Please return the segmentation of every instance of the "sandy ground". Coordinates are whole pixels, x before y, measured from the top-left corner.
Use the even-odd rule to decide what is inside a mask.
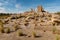
[[[31,35],[31,32],[24,30],[26,31],[22,30],[27,36],[18,36],[17,34],[17,30],[16,32],[8,33],[10,34],[4,33],[1,34],[0,32],[0,40],[56,40],[56,34],[53,34],[52,31],[48,31],[44,32],[43,30],[37,30],[35,31],[38,37],[31,37],[33,36],[28,37],[29,32]]]

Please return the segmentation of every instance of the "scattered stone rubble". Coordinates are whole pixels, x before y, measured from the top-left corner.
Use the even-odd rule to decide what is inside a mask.
[[[55,40],[58,39],[59,40],[60,39],[60,16],[58,14],[50,13],[45,11],[42,6],[38,6],[36,11],[31,8],[31,11],[27,11],[28,12],[20,13],[20,14],[12,14],[6,17],[4,16],[2,18],[0,18],[0,40]],[[59,38],[59,39],[58,39]]]
[[[4,27],[10,27],[12,31],[14,26],[18,26],[20,28],[24,29],[28,29],[33,28],[31,29],[36,29],[49,30],[53,30],[51,29],[47,29],[50,28],[56,25],[56,26],[60,25],[60,17],[57,15],[49,13],[45,11],[44,10],[42,7],[43,6],[38,6],[37,11],[38,12],[33,11],[33,10],[32,8],[30,12],[26,12],[19,14],[12,15],[6,19],[2,20],[4,24]],[[43,28],[47,27],[48,28],[44,29]]]

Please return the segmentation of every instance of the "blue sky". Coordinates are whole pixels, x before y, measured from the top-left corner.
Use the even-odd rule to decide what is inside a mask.
[[[1,12],[5,13],[3,12],[15,13],[22,12],[30,10],[30,8],[37,9],[35,8],[39,5],[42,5],[44,9],[45,10],[49,12],[56,12],[60,11],[60,0],[0,0],[0,12]]]

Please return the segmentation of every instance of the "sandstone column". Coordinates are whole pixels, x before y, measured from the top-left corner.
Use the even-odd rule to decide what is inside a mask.
[[[44,10],[42,6],[38,6],[37,8],[37,12],[43,12]]]

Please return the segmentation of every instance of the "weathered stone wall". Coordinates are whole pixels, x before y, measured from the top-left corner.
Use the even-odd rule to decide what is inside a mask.
[[[42,6],[38,6],[37,8],[37,12],[43,12],[44,10]]]

